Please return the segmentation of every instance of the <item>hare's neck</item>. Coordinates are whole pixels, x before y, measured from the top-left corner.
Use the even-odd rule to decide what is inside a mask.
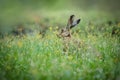
[[[67,41],[69,41],[73,38],[71,36],[69,37],[64,37],[63,39]]]

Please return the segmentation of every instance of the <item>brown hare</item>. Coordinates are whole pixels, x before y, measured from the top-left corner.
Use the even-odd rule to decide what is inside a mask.
[[[58,37],[63,38],[63,43],[64,47],[63,45],[63,50],[67,55],[69,53],[69,49],[71,44],[73,44],[77,47],[81,46],[80,45],[80,41],[78,40],[77,40],[71,36],[71,34],[70,30],[78,24],[79,24],[81,19],[74,20],[75,15],[71,15],[69,19],[68,20],[67,26],[65,28],[61,29],[60,34],[59,32]]]

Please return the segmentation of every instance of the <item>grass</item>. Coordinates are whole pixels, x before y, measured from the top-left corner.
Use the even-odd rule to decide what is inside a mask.
[[[113,36],[111,35],[112,29],[116,24],[114,24],[110,26],[106,23],[108,17],[106,17],[102,16],[104,19],[99,20],[99,16],[100,18],[101,16],[95,15],[94,18],[92,13],[88,13],[91,15],[87,16],[84,14],[79,14],[82,16],[82,20],[83,20],[72,32],[74,37],[79,39],[82,43],[80,48],[76,48],[76,47],[71,45],[67,55],[63,54],[63,48],[62,39],[58,38],[56,35],[56,25],[54,28],[54,25],[50,25],[49,29],[48,29],[44,38],[41,37],[41,35],[36,34],[33,36],[27,35],[22,36],[24,37],[16,36],[12,36],[10,35],[6,36],[2,39],[0,39],[0,79],[3,80],[55,80],[119,80],[120,78],[120,60],[119,56],[120,46],[119,36]],[[52,15],[50,17],[56,16],[55,20],[48,22],[52,24],[57,23],[61,22],[60,23],[60,24],[64,23],[65,19],[64,21],[61,17],[60,19],[62,22],[59,21],[58,15],[62,15],[63,13],[56,15],[55,16],[53,13],[49,13]],[[67,20],[67,14],[65,14]],[[48,17],[46,13],[45,15]],[[91,24],[87,23],[91,22]]]

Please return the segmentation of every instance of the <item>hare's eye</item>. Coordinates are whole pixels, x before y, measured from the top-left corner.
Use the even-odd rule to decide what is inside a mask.
[[[64,31],[62,28],[61,33]]]
[[[70,37],[72,35],[68,34],[67,37]]]

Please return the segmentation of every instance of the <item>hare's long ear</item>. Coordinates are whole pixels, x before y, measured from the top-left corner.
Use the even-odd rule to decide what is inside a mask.
[[[79,19],[77,20],[71,23],[73,24],[70,26],[70,29],[74,27],[78,24],[79,24],[81,19]]]
[[[69,30],[71,25],[72,25],[72,24],[74,20],[75,15],[71,15],[69,19],[68,20],[67,27],[65,28]]]

